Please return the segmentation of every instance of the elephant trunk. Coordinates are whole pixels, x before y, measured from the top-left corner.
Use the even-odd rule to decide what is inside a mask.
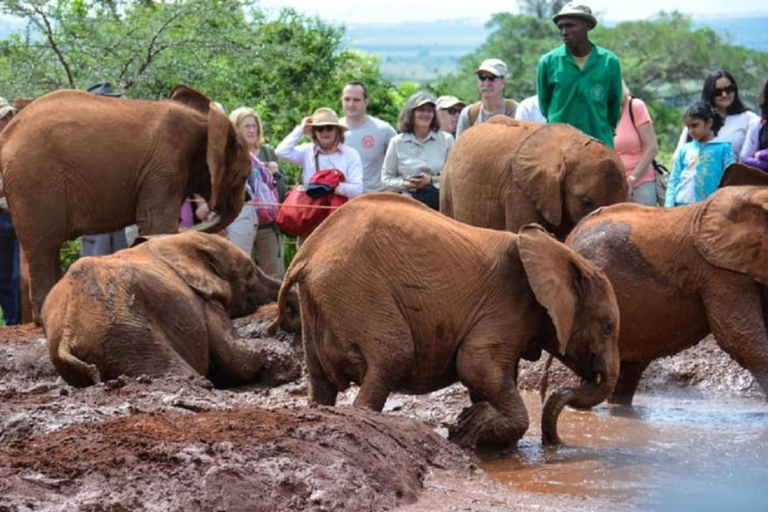
[[[554,391],[549,397],[543,407],[541,423],[543,445],[554,445],[561,444],[561,440],[557,432],[557,420],[564,407],[569,406],[579,409],[588,409],[604,401],[613,391],[617,383],[619,370],[619,361],[617,356],[615,363],[610,365],[606,370],[595,373],[592,379],[583,381],[582,385],[577,388],[561,388]]]

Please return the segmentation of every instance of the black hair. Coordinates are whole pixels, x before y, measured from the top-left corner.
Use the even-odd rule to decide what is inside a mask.
[[[683,115],[683,119],[688,118],[694,118],[704,120],[702,121],[712,120],[712,130],[715,136],[717,134],[724,123],[723,119],[717,111],[707,102],[699,100],[690,104],[686,109]]]
[[[368,99],[368,92],[367,87],[363,82],[359,81],[350,81],[345,84],[345,88],[347,86],[357,86],[361,87],[363,91],[364,99]]]
[[[701,100],[706,102],[710,105],[714,106],[716,81],[721,78],[727,78],[735,88],[734,97],[733,101],[727,110],[727,115],[733,115],[742,113],[749,110],[743,103],[740,98],[738,85],[732,74],[724,70],[716,70],[708,75],[705,80],[701,95]]]
[[[758,107],[760,110],[762,119],[768,120],[768,80],[767,78],[763,86],[757,102]]]

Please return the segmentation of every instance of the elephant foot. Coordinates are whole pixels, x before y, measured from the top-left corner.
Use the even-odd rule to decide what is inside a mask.
[[[461,447],[468,450],[474,450],[480,447],[493,447],[504,448],[517,443],[527,428],[527,417],[524,425],[515,425],[513,419],[503,415],[488,402],[484,401],[473,404],[471,407],[463,409],[458,418],[456,424],[449,429],[449,440]]]

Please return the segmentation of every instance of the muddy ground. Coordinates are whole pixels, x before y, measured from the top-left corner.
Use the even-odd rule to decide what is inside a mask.
[[[424,396],[391,395],[382,415],[346,407],[354,399],[355,388],[340,396],[340,408],[306,407],[306,383],[299,360],[301,350],[299,340],[285,333],[267,339],[265,329],[273,310],[268,307],[235,323],[242,336],[262,345],[268,357],[260,383],[231,389],[217,389],[204,379],[120,379],[84,389],[71,388],[58,377],[49,359],[42,331],[30,325],[0,328],[0,511],[45,510],[123,511],[128,510],[390,510],[528,510],[533,502],[538,510],[612,510],[612,503],[575,501],[567,496],[533,496],[514,486],[497,483],[477,467],[480,461],[445,441],[446,427],[469,402],[464,389],[458,385]],[[692,349],[652,364],[643,380],[640,393],[698,396],[734,396],[759,399],[763,396],[753,379],[708,339]],[[522,364],[519,386],[524,389],[538,389],[542,361]],[[549,383],[553,388],[572,379],[568,371],[554,364]],[[540,435],[538,420],[532,412],[531,426],[523,442],[537,443]]]

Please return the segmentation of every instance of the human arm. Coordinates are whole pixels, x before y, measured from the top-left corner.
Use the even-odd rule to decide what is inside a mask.
[[[347,158],[345,159],[346,169],[344,169],[345,181],[339,184],[335,189],[335,193],[345,196],[351,199],[363,193],[363,174],[361,160],[359,154],[355,149],[348,146],[344,146]]]
[[[635,184],[637,181],[648,168],[658,153],[658,145],[653,124],[647,111],[645,104],[638,100],[634,100],[630,104],[634,114],[634,119],[639,119],[641,124],[635,126],[644,151],[636,167],[628,177],[628,182],[631,189],[635,188]]]
[[[759,147],[759,132],[762,125],[759,121],[756,123],[751,124],[748,129],[746,137],[739,156],[740,161],[746,158],[750,158],[754,157]]]
[[[675,156],[673,169],[670,174],[668,181],[664,203],[664,207],[671,207],[675,206],[675,196],[676,196],[681,178],[682,168],[683,170],[684,155],[684,151],[678,151]]]
[[[543,57],[538,61],[537,72],[537,89],[539,108],[543,117],[548,121],[550,117],[548,113],[551,100],[551,90],[549,89],[546,65]]]
[[[385,156],[382,169],[382,185],[385,190],[399,192],[410,189],[407,185],[411,184],[398,173],[398,162],[399,160],[397,152],[396,141],[399,139],[396,137],[390,140]]]
[[[275,150],[276,155],[281,159],[293,164],[301,165],[304,163],[305,151],[303,147],[297,147],[297,144],[305,134],[306,118],[303,122],[292,130],[280,143]],[[307,146],[311,148],[311,145]]]

